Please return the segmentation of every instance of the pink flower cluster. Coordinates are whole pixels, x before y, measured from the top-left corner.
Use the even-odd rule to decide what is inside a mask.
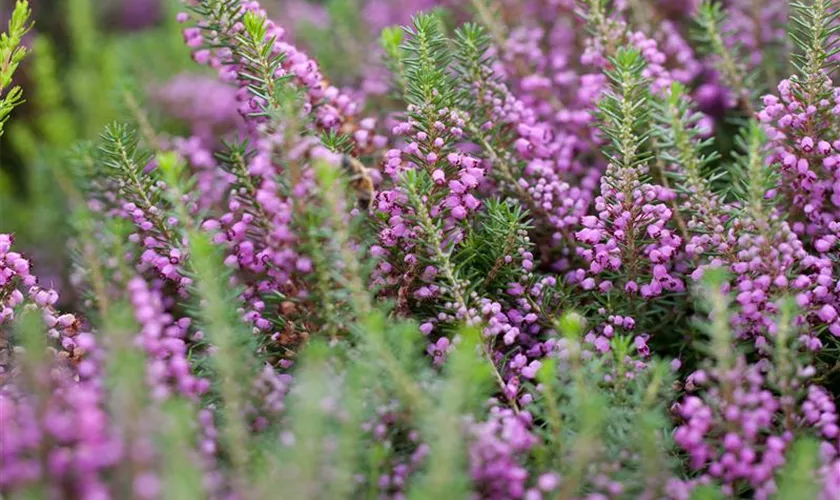
[[[785,452],[799,427],[812,427],[823,437],[823,458],[830,463],[838,454],[837,410],[824,388],[806,383],[808,396],[800,405],[789,396],[779,396],[771,390],[761,364],[749,364],[740,356],[731,367],[697,372],[689,376],[689,389],[701,391],[698,395],[689,395],[674,408],[685,421],[674,433],[675,442],[689,454],[691,466],[709,477],[722,483],[725,494],[732,494],[745,484],[754,489],[756,498],[769,498],[776,490],[775,473],[785,462]],[[800,386],[814,370],[807,367],[801,370],[793,384]]]
[[[471,424],[471,431],[474,441],[470,446],[469,454],[472,477],[482,498],[497,499],[522,498],[526,493],[529,472],[520,461],[520,457],[536,444],[536,437],[529,431],[531,416],[527,413],[514,414],[511,410],[493,407],[487,421]]]
[[[772,149],[771,160],[781,175],[782,181],[781,193],[791,202],[792,229],[799,235],[808,237],[817,253],[824,254],[831,252],[840,236],[840,138],[837,134],[837,126],[840,121],[840,88],[835,87],[826,75],[818,75],[815,82],[817,95],[807,95],[815,90],[802,88],[803,83],[795,80],[783,80],[778,87],[778,95],[768,95],[763,98],[764,107],[758,114],[758,118],[765,127]]]
[[[47,365],[34,367],[10,365],[0,367],[0,487],[11,490],[51,478],[50,484],[63,484],[74,495],[89,498],[104,498],[109,493],[104,473],[119,461],[123,452],[120,441],[114,437],[104,405],[101,366],[103,354],[94,335],[85,331],[73,314],[61,314],[52,307],[58,300],[58,294],[53,290],[39,286],[27,259],[11,249],[13,238],[7,234],[0,234],[0,342],[8,343],[15,311],[26,307],[42,317],[48,343]],[[27,378],[17,377],[21,370],[30,370]],[[0,346],[0,350],[9,349],[10,345]]]

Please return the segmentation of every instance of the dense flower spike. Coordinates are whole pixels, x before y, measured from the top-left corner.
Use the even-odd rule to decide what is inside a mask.
[[[840,200],[840,176],[836,167],[840,161],[836,131],[840,118],[840,89],[834,88],[828,76],[824,75],[815,83],[817,92],[801,89],[797,80],[783,80],[778,87],[778,95],[766,95],[763,100],[765,108],[758,113],[758,119],[766,126],[773,150],[772,161],[781,174],[784,195],[788,197],[797,211],[793,220],[793,228],[799,235],[806,236],[812,241],[814,250],[821,254],[829,253],[835,246],[840,228],[838,221]]]
[[[387,223],[379,232],[380,244],[371,249],[381,258],[390,253],[391,259],[380,259],[377,282],[388,285],[399,285],[399,294],[412,296],[422,301],[441,296],[454,300],[449,312],[454,319],[467,320],[476,316],[471,301],[467,300],[463,283],[454,275],[449,256],[466,238],[469,224],[482,205],[476,195],[485,180],[486,165],[462,145],[471,116],[456,107],[454,82],[444,69],[451,60],[435,17],[426,16],[415,19],[413,38],[402,47],[407,57],[420,58],[420,66],[414,69],[409,81],[411,85],[406,91],[407,106],[405,119],[395,124],[391,132],[405,141],[403,147],[386,152],[383,171],[394,183],[393,189],[380,191],[375,202],[375,209]],[[421,57],[431,50],[438,60],[425,62]],[[418,277],[431,284],[423,287],[415,282]],[[426,243],[417,247],[416,238],[424,238]],[[400,307],[404,307],[407,299],[403,298]],[[443,279],[443,290],[437,283]]]
[[[481,497],[491,499],[522,498],[525,494],[529,473],[520,462],[520,457],[536,444],[536,439],[529,430],[530,423],[527,414],[514,415],[510,410],[494,408],[487,422],[483,422],[472,424],[473,442],[470,447],[470,467],[473,480]]]
[[[605,94],[601,105],[606,127],[605,132],[613,144],[607,169],[601,180],[601,191],[595,202],[596,215],[587,215],[581,219],[581,228],[574,233],[579,245],[577,251],[589,268],[580,268],[570,273],[570,279],[585,291],[594,291],[607,297],[615,295],[624,296],[631,304],[640,300],[651,300],[663,294],[684,292],[685,284],[674,264],[684,240],[673,230],[671,207],[676,195],[671,189],[649,182],[648,154],[645,150],[650,133],[646,129],[650,115],[650,99],[644,61],[637,51],[619,51],[614,61],[616,68],[612,74],[615,91]],[[601,308],[599,314],[618,315],[618,324],[608,318],[601,333],[610,339],[614,333],[614,326],[632,329],[639,318],[621,317],[639,309],[637,305],[621,309],[617,303],[608,310]]]
[[[135,318],[141,326],[140,337],[138,341],[149,356],[147,371],[148,382],[154,398],[161,399],[166,398],[173,389],[187,396],[197,398],[209,390],[209,381],[193,375],[187,355],[189,335],[190,318],[175,320],[165,311],[160,290],[152,290],[142,278],[136,277],[128,282],[128,294],[135,311]]]

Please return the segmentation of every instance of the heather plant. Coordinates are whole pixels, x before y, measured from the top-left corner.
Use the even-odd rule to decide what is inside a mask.
[[[16,69],[31,105],[16,110],[6,130],[35,195],[25,205],[3,193],[0,224],[0,496],[12,498],[430,498],[545,499],[837,498],[840,493],[838,211],[837,177],[840,94],[836,89],[840,8],[836,2],[480,0],[470,2],[363,0],[296,1],[196,0],[160,3],[165,20],[149,30],[125,34],[98,26],[94,1],[68,1],[69,59],[37,15],[30,65],[21,64],[30,15],[27,2],[18,1],[0,45],[0,124],[23,98],[11,78]],[[38,274],[40,254],[63,267],[64,282]],[[67,238],[60,247],[38,246],[57,230]],[[166,47],[169,53],[151,66],[143,63],[151,52]]]
[[[30,28],[29,19],[31,15],[28,4],[24,2],[17,2],[8,24],[8,29],[4,32],[0,41],[0,92],[5,94],[0,104],[0,135],[3,131],[2,125],[6,122],[11,111],[22,102],[22,89],[18,86],[11,87],[12,78],[20,63],[26,55],[27,50],[22,44],[22,38]]]

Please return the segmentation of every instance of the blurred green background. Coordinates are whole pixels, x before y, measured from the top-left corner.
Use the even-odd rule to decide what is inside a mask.
[[[138,109],[149,115],[149,120],[176,133],[184,126],[167,119],[161,111],[148,102],[151,89],[186,69],[195,70],[175,19],[180,0],[30,0],[36,23],[25,43],[31,51],[18,73],[17,83],[23,87],[26,103],[14,112],[0,144],[0,232],[14,234],[19,248],[36,261],[36,271],[48,282],[64,290],[68,274],[67,240],[70,236],[62,183],[71,182],[70,163],[73,148],[79,141],[95,139],[106,124],[118,119],[135,120]],[[5,27],[15,0],[0,0],[0,21]]]

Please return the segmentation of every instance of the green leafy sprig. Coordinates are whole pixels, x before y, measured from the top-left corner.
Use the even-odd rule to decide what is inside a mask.
[[[3,127],[13,109],[23,103],[22,90],[20,86],[16,86],[9,88],[12,82],[12,78],[22,60],[28,53],[28,49],[22,45],[23,38],[33,25],[29,22],[31,11],[27,0],[18,0],[12,13],[7,32],[0,34],[0,136],[3,136]]]

